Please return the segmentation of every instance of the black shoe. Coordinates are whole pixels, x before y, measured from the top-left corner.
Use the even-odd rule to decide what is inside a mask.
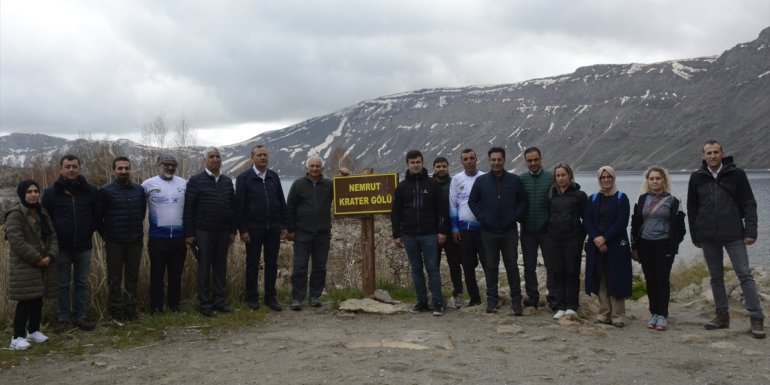
[[[533,307],[536,309],[538,309],[539,305],[539,300],[535,300],[528,298],[523,300],[523,306],[526,307]]]
[[[80,319],[82,320],[75,321],[74,324],[76,327],[84,331],[90,331],[94,330],[95,326],[95,325],[86,319]]]
[[[260,309],[260,305],[259,302],[254,302],[252,303],[248,303],[248,305],[251,310],[255,310],[255,311]]]
[[[515,316],[522,316],[523,313],[522,304],[519,300],[514,300],[511,305],[514,317]]]
[[[291,310],[295,311],[299,311],[302,310],[302,301],[298,300],[292,300],[291,305]]]
[[[478,306],[482,304],[482,303],[480,299],[471,299],[468,304],[464,305],[467,307],[469,307]]]
[[[283,309],[279,303],[276,298],[271,298],[273,299],[266,300],[265,303],[268,307],[274,311],[279,312],[283,310]]]
[[[311,297],[310,296],[309,301],[310,306],[315,307],[321,307],[322,305],[322,303],[320,299],[319,298]]]
[[[434,304],[433,315],[434,316],[442,316],[444,313],[444,309],[442,305],[440,304],[436,304],[435,306]]]
[[[226,305],[221,305],[214,308],[214,310],[221,313],[231,313],[234,311]]]
[[[205,317],[213,317],[214,315],[214,314],[213,310],[209,309],[201,309],[199,313]]]
[[[430,310],[427,304],[428,303],[418,302],[418,303],[414,305],[410,311],[412,313],[416,314],[421,312],[425,312]]]
[[[498,311],[498,303],[495,301],[488,301],[486,309],[486,313],[497,313]]]
[[[69,321],[59,320],[53,328],[54,333],[59,334],[66,332],[69,328]]]

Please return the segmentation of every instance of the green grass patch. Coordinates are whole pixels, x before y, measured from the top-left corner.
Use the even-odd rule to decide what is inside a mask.
[[[631,299],[636,300],[647,295],[647,290],[645,281],[638,279],[634,279],[632,284],[632,288]]]
[[[263,321],[269,311],[264,307],[257,311],[252,311],[244,302],[231,304],[235,312],[227,314],[217,314],[213,317],[205,317],[200,314],[195,306],[185,306],[181,313],[168,313],[161,315],[142,315],[139,320],[120,325],[110,320],[101,321],[93,332],[84,332],[74,328],[62,334],[54,334],[50,328],[43,328],[43,332],[49,336],[50,340],[43,344],[35,344],[29,349],[24,351],[0,350],[0,369],[18,366],[37,357],[54,355],[77,356],[87,353],[97,353],[107,349],[128,350],[158,343],[165,340],[176,331],[191,332],[209,338],[216,338],[217,331],[232,331]]]

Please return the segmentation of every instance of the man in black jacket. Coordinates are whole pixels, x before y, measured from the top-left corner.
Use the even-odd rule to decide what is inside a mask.
[[[323,160],[316,156],[310,156],[306,162],[307,176],[297,179],[292,185],[288,194],[288,229],[287,239],[294,242],[294,255],[291,279],[292,287],[291,310],[301,310],[306,294],[311,306],[318,307],[322,305],[320,298],[325,286],[327,261],[330,248],[331,230],[331,209],[333,197],[332,184],[331,180],[323,177],[324,165]],[[308,264],[312,258],[312,270],[310,275],[308,292]]]
[[[286,238],[287,207],[280,179],[277,173],[268,169],[269,161],[268,149],[263,145],[255,145],[251,151],[252,167],[238,175],[236,182],[237,225],[241,239],[246,245],[246,270],[245,282],[246,290],[245,299],[250,308],[257,310],[259,306],[258,282],[260,257],[264,247],[264,284],[265,304],[275,311],[283,310],[277,299],[277,294],[275,286],[277,278],[277,263],[280,246],[280,240]]]
[[[418,301],[411,311],[415,312],[429,311],[423,266],[428,274],[428,282],[433,303],[433,316],[443,316],[443,301],[441,289],[441,280],[438,259],[438,247],[446,241],[446,215],[448,208],[444,206],[440,187],[428,176],[427,171],[423,166],[423,156],[419,150],[410,150],[406,156],[407,170],[404,180],[400,182],[394,193],[391,215],[392,231],[395,245],[399,248],[405,248],[411,267],[411,273]]]
[[[146,196],[141,185],[131,182],[130,177],[131,164],[127,157],[116,157],[112,164],[114,181],[104,186],[99,192],[100,213],[99,218],[101,222],[100,233],[105,242],[109,294],[108,299],[108,308],[111,316],[115,321],[133,320],[137,318],[136,308],[138,295],[137,290],[137,284],[143,245],[143,225],[146,208]],[[125,276],[125,287],[122,283]]]
[[[205,167],[204,171],[191,177],[187,183],[183,216],[183,222],[186,243],[193,247],[198,246],[198,291],[199,309],[202,315],[209,317],[213,315],[215,310],[222,313],[233,312],[226,304],[226,278],[228,248],[235,238],[234,187],[231,179],[226,175],[220,173],[222,162],[220,152],[217,148],[211,147],[204,151]]]
[[[447,239],[442,246],[438,246],[438,260],[440,266],[441,255],[442,249],[445,253],[450,273],[450,277],[453,287],[452,296],[448,306],[458,309],[462,307],[463,303],[462,299],[463,285],[462,277],[463,273],[461,263],[459,242],[455,242],[451,239]],[[433,162],[433,179],[439,187],[442,194],[443,204],[447,209],[446,217],[448,222],[450,217],[449,208],[449,200],[451,177],[449,174],[449,163],[446,157],[436,157]]]
[[[59,333],[66,331],[71,320],[82,330],[89,331],[94,329],[94,324],[87,320],[87,304],[89,291],[88,282],[92,249],[92,236],[98,225],[98,205],[97,188],[87,182],[81,174],[80,161],[75,155],[65,155],[60,160],[59,172],[60,176],[53,186],[45,190],[42,199],[42,205],[51,217],[59,240],[59,254],[55,261],[59,281],[58,300],[58,322],[53,331]],[[74,285],[74,297],[70,299],[71,285]]]
[[[687,206],[691,238],[696,247],[702,248],[704,256],[711,278],[710,282],[716,309],[716,317],[704,325],[707,330],[729,328],[728,298],[724,284],[723,250],[726,249],[734,270],[740,282],[745,302],[745,306],[750,315],[750,328],[753,338],[765,338],[763,327],[764,317],[754,279],[749,267],[747,246],[755,243],[757,236],[757,204],[747,177],[744,171],[735,166],[732,157],[724,157],[721,144],[714,140],[708,140],[703,147],[703,161],[700,169],[691,174],[688,187],[688,199]]]

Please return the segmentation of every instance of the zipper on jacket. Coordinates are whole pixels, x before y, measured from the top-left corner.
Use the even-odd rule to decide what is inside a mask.
[[[265,197],[266,202],[267,220],[267,228],[269,231],[270,227],[270,222],[269,199],[267,190],[266,185],[266,180],[267,174],[265,171],[265,179],[259,178],[262,180]]]
[[[76,247],[77,243],[77,212],[75,199],[75,195],[73,193],[72,196],[73,214],[74,225],[73,227],[74,231],[73,236],[73,247]]]

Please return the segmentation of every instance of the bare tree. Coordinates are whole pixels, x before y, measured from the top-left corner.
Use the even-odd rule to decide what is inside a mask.
[[[353,159],[349,156],[349,150],[345,147],[334,147],[332,151],[330,159],[329,158],[330,167],[327,168],[331,176],[336,175],[338,170],[342,168],[347,168],[350,172],[354,172],[355,168],[355,163]]]
[[[191,125],[189,121],[184,114],[176,121],[174,133],[175,133],[174,144],[177,149],[178,154],[177,158],[178,162],[178,175],[186,179],[192,174],[198,170],[200,165],[196,163],[191,162],[190,159],[194,158],[193,149],[195,145],[197,134],[195,130]]]

